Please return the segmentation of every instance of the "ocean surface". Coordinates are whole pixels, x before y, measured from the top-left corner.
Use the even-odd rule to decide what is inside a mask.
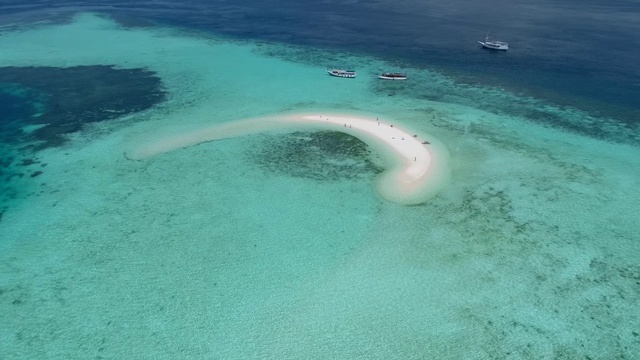
[[[640,5],[633,1],[495,1],[480,4],[461,1],[131,1],[1,1],[0,8],[0,352],[5,359],[256,359],[631,359],[640,354],[640,223],[640,66]],[[383,200],[371,185],[384,169],[375,150],[343,132],[302,129],[277,129],[200,144],[137,161],[126,155],[133,149],[155,139],[245,119],[289,113],[356,114],[402,125],[445,145],[451,176],[444,188],[422,204],[407,206]],[[510,43],[508,52],[492,52],[477,47],[487,34]],[[354,68],[359,74],[354,80],[329,77],[324,69],[333,67]],[[381,81],[375,77],[383,71],[407,72],[408,81]]]

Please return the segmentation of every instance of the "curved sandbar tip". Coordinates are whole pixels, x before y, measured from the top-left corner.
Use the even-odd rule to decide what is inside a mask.
[[[130,159],[143,159],[152,157],[162,153],[206,142],[266,131],[307,127],[345,132],[360,139],[379,152],[385,163],[386,170],[376,179],[376,188],[380,196],[389,201],[407,205],[413,205],[423,203],[436,194],[449,177],[447,162],[448,154],[445,147],[433,138],[409,133],[396,124],[392,124],[374,119],[338,114],[288,114],[290,115],[273,116],[241,120],[199,129],[189,132],[146,142],[126,154]]]

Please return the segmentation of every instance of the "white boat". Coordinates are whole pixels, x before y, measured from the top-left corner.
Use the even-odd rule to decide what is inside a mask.
[[[352,70],[336,69],[327,69],[326,72],[333,76],[347,78],[355,78],[356,76],[356,72]]]
[[[480,41],[477,41],[485,48],[495,50],[501,50],[505,51],[508,50],[508,43],[499,41],[491,40],[489,40],[490,38],[488,33],[487,35],[484,42]]]
[[[407,75],[403,73],[384,73],[378,76],[379,79],[390,80],[405,80],[407,79]]]

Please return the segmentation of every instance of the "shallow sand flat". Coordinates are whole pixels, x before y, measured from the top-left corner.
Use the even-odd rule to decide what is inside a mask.
[[[449,171],[446,165],[446,149],[433,139],[426,140],[425,136],[410,133],[391,123],[374,119],[342,114],[286,114],[241,120],[199,129],[185,133],[152,140],[128,152],[127,156],[132,159],[146,159],[173,150],[212,141],[259,132],[305,127],[327,129],[347,133],[360,139],[378,151],[384,160],[387,170],[377,180],[377,190],[382,197],[390,201],[408,205],[423,203],[435,194],[448,177]]]

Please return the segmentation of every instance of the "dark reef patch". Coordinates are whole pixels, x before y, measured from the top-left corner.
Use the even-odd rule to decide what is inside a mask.
[[[371,161],[371,154],[367,145],[359,139],[341,132],[329,131],[320,131],[318,132],[297,132],[284,136],[268,136],[259,150],[250,154],[251,160],[267,171],[278,173],[283,173],[290,176],[327,181],[333,181],[347,179],[370,178],[383,171],[381,167]]]
[[[125,13],[114,12],[110,14],[112,20],[117,22],[120,25],[127,28],[147,28],[159,25],[149,19],[138,16],[133,16],[129,14]]]
[[[26,166],[31,165],[37,162],[32,159],[28,158],[27,159],[23,159],[20,164],[22,166]]]
[[[121,69],[106,65],[93,65],[62,68],[50,67],[0,67],[0,207],[32,191],[23,190],[34,185],[26,182],[42,175],[46,164],[41,162],[34,153],[39,150],[63,145],[68,139],[67,135],[81,130],[87,124],[116,119],[128,114],[148,109],[166,99],[166,94],[161,79],[152,71],[144,69]]]
[[[160,102],[165,100],[166,96],[161,80],[154,72],[144,69],[117,69],[113,66],[96,65],[63,68],[49,67],[0,67],[0,141],[9,144],[34,141],[38,143],[34,150],[61,145],[65,142],[65,135],[81,130],[84,124],[114,119],[127,114],[147,109]],[[32,131],[23,131],[24,126],[34,126]]]

